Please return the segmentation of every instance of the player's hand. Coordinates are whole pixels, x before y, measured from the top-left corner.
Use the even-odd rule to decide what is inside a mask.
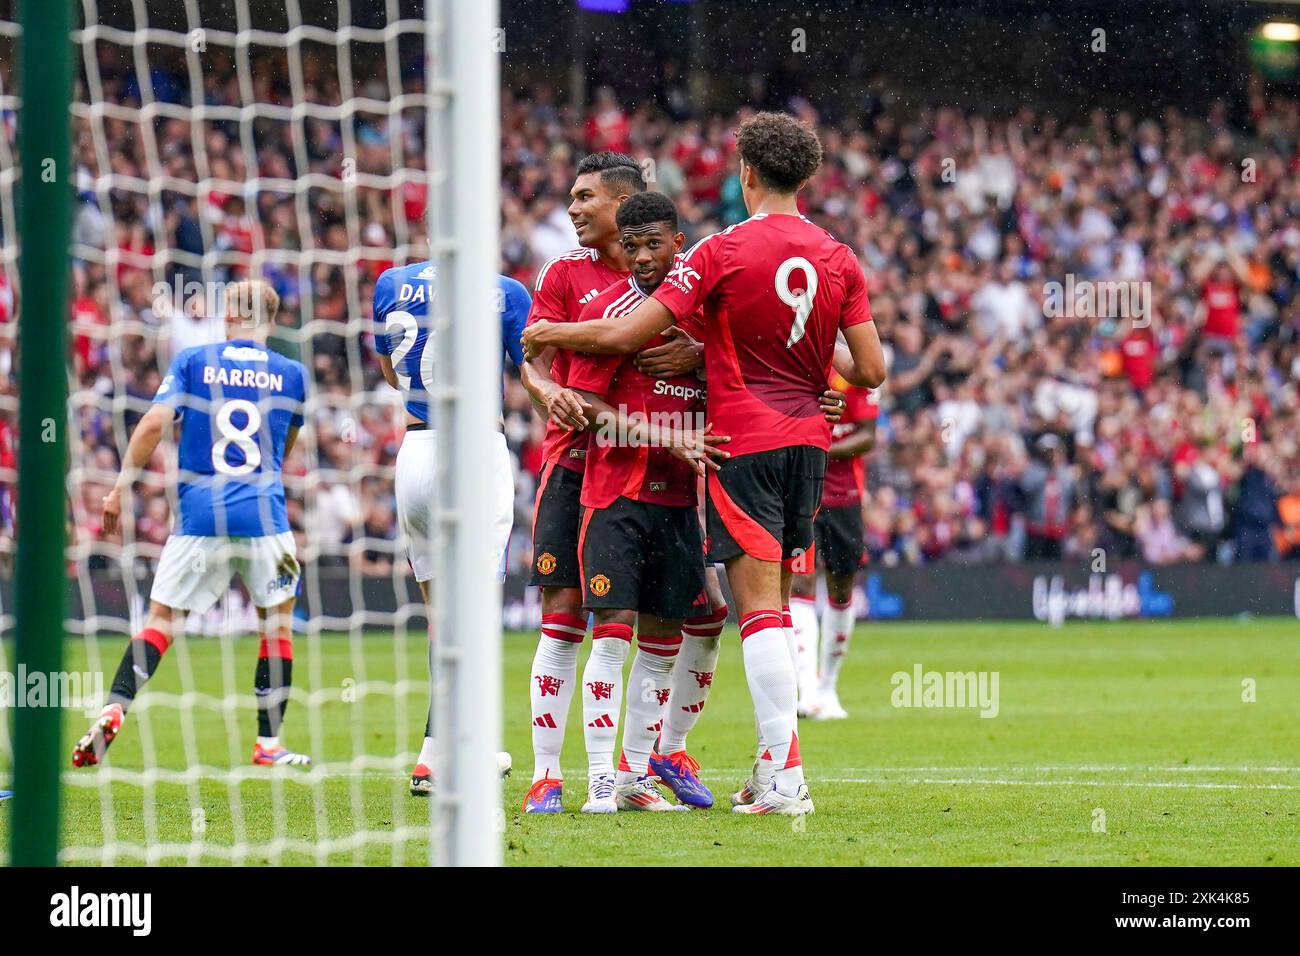
[[[118,528],[121,511],[121,493],[119,488],[115,486],[110,491],[102,500],[101,523],[102,534],[106,536],[114,534]]]
[[[718,446],[731,442],[730,436],[717,435],[712,432],[712,424],[710,423],[702,430],[673,431],[667,450],[672,456],[690,464],[696,476],[704,476],[707,470],[719,470],[719,461],[732,457],[729,452]]]
[[[546,401],[549,419],[565,430],[585,430],[589,423],[588,414],[593,410],[590,405],[583,402],[575,391],[565,388],[557,388]]]
[[[819,398],[819,405],[826,421],[831,424],[837,424],[841,419],[846,409],[846,397],[843,392],[827,388]]]
[[[688,373],[700,367],[703,361],[703,346],[684,330],[674,324],[662,333],[669,342],[639,352],[634,359],[637,368],[644,374],[658,378],[669,378]]]
[[[556,323],[542,319],[531,324],[526,327],[521,337],[525,361],[530,361],[539,356],[546,348],[548,343],[544,340],[549,330]]]

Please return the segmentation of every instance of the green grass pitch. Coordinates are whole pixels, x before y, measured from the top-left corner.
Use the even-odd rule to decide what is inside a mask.
[[[535,636],[510,633],[506,639],[506,742],[517,769],[505,787],[504,859],[515,865],[897,865],[902,864],[1247,865],[1300,863],[1300,772],[1296,733],[1300,707],[1300,623],[1278,620],[1070,623],[1058,630],[1026,623],[859,625],[840,684],[848,721],[800,724],[801,747],[817,813],[804,820],[735,817],[726,798],[746,776],[752,756],[753,722],[735,629],[727,630],[712,697],[690,744],[719,800],[713,811],[582,817],[585,777],[579,702],[574,700],[564,758],[568,780],[565,815],[527,818],[518,811],[531,768],[526,687]],[[284,740],[327,766],[312,772],[247,766],[255,730],[251,693],[254,640],[191,639],[171,652],[144,696],[195,702],[190,706],[151,706],[146,716],[132,712],[109,763],[128,776],[106,788],[94,769],[63,789],[63,828],[71,862],[100,862],[107,814],[119,849],[118,863],[140,862],[147,841],[159,863],[422,863],[427,857],[428,802],[408,797],[402,753],[417,750],[424,703],[424,639],[372,632],[363,642],[340,635],[296,642],[295,689],[317,695],[315,727],[301,699],[290,707]],[[891,675],[920,665],[927,671],[997,671],[1000,695],[998,717],[981,719],[974,710],[893,707]],[[128,772],[142,769],[147,747],[168,775],[144,789]],[[104,638],[98,663],[108,681],[123,644]],[[65,752],[89,722],[79,712],[65,712]],[[247,696],[239,707],[225,712],[211,704],[226,686]],[[69,640],[67,669],[87,669],[86,644]],[[409,680],[409,694],[369,690],[396,679]],[[8,847],[9,814],[0,812],[0,846]],[[0,789],[11,779],[7,757],[0,757]],[[216,776],[234,768],[244,775],[237,783]],[[370,840],[348,840],[360,826]]]

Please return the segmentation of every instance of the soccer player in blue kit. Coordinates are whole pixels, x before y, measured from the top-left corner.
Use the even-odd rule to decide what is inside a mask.
[[[373,312],[375,343],[385,381],[404,395],[406,430],[396,461],[395,492],[399,523],[406,541],[407,558],[427,605],[430,599],[429,582],[432,576],[431,538],[436,439],[426,394],[433,383],[435,351],[429,344],[430,308],[435,292],[436,267],[429,260],[386,270],[375,283]],[[499,421],[487,474],[493,509],[491,573],[504,578],[506,551],[513,523],[514,485],[511,461],[502,426]],[[523,360],[520,339],[531,304],[527,289],[513,278],[498,276],[497,300],[503,355],[521,366]],[[413,796],[427,796],[433,789],[434,742],[431,713],[427,716],[423,741],[409,787]],[[497,760],[503,774],[510,772],[510,755],[500,753]]]
[[[75,767],[98,765],[121,728],[131,703],[156,669],[173,640],[182,633],[187,612],[205,612],[225,593],[235,572],[241,574],[257,612],[262,636],[255,674],[258,728],[252,762],[265,765],[310,765],[311,757],[285,748],[278,739],[292,684],[292,615],[300,572],[287,515],[281,470],[304,421],[307,375],[304,366],[265,347],[279,304],[279,296],[265,280],[249,280],[230,285],[226,298],[226,341],[186,348],[176,356],[149,409],[131,435],[118,479],[101,506],[104,533],[114,533],[136,476],[145,469],[160,441],[174,423],[179,425],[177,498],[180,512],[162,552],[153,582],[145,627],[131,639],[116,672],[105,709],[74,747],[72,762]]]

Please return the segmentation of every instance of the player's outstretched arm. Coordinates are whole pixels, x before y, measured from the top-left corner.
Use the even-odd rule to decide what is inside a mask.
[[[112,534],[117,530],[120,518],[123,492],[129,492],[136,477],[148,464],[173,417],[173,409],[168,405],[156,402],[145,414],[133,432],[124,455],[122,469],[113,487],[103,500],[101,517],[103,534]]]
[[[836,370],[849,384],[876,389],[885,381],[886,371],[883,350],[874,322],[863,322],[844,329],[843,333],[848,344],[847,348],[837,345],[833,363]]]
[[[589,411],[590,429],[602,433],[597,439],[624,445],[660,447],[691,465],[697,475],[704,476],[706,469],[719,470],[718,461],[732,456],[720,446],[730,442],[730,436],[713,434],[711,422],[703,430],[656,426],[642,417],[629,418],[625,409],[611,406],[596,394],[581,390],[579,394]]]
[[[550,347],[597,354],[627,354],[637,351],[643,344],[664,331],[674,323],[673,313],[655,298],[647,298],[627,315],[615,318],[572,323],[554,323],[544,320],[536,322],[525,329],[522,339],[526,358],[530,359]]]

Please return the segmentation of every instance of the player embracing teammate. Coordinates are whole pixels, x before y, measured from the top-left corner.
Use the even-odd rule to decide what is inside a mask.
[[[534,321],[524,333],[527,358],[560,349],[582,352],[627,354],[698,309],[703,309],[708,418],[717,434],[730,436],[729,457],[708,477],[706,499],[708,558],[724,563],[740,616],[743,658],[756,716],[759,746],[752,775],[732,798],[736,812],[806,814],[814,808],[804,780],[797,733],[797,684],[793,628],[788,624],[794,561],[813,548],[813,521],[821,500],[831,431],[818,404],[832,367],[854,386],[879,387],[885,376],[883,355],[870,313],[864,278],[853,251],[799,214],[796,195],[821,164],[821,146],[814,133],[786,114],[761,113],[742,124],[737,134],[742,191],[750,219],[701,240],[672,268],[660,287],[626,314],[587,322]],[[842,331],[848,348],[837,353],[836,338]]]
[[[587,631],[579,541],[583,516],[583,489],[590,451],[591,403],[570,386],[574,355],[544,346],[535,350],[523,367],[522,380],[547,423],[533,525],[534,554],[530,584],[542,588],[542,627],[530,675],[530,697],[534,759],[533,781],[524,801],[525,812],[562,813],[563,776],[559,760],[569,711],[578,682],[577,655]],[[569,209],[582,248],[548,261],[538,273],[529,323],[577,323],[588,304],[618,284],[634,305],[626,255],[616,217],[620,206],[645,190],[642,172],[635,160],[622,153],[602,152],[585,157],[578,166]],[[694,763],[685,752],[685,736],[705,705],[727,610],[715,585],[709,605],[701,604],[680,629],[685,647],[668,677],[671,714],[663,755],[656,755],[654,772],[673,788],[680,801],[708,805],[713,800],[699,782]],[[654,356],[653,374],[669,378],[695,369],[702,359],[698,345],[680,333],[644,354]],[[612,670],[615,656],[602,644],[594,666]],[[642,625],[640,661],[651,639],[646,619]],[[599,755],[601,733],[591,733],[589,743]],[[584,675],[584,683],[613,683]],[[654,636],[670,628],[660,620]],[[590,762],[597,768],[603,765],[598,754]],[[589,727],[589,732],[609,731],[609,727]],[[601,629],[600,638],[614,632]]]
[[[672,691],[670,684],[685,622],[704,599],[705,576],[703,544],[697,511],[697,476],[726,439],[704,434],[702,381],[692,372],[662,379],[643,373],[629,355],[574,355],[567,382],[582,398],[592,433],[581,497],[583,516],[578,537],[584,607],[594,612],[593,648],[583,675],[582,707],[589,764],[588,800],[582,811],[598,813],[620,810],[673,810],[712,805],[712,796],[690,772],[682,807],[666,801],[650,775],[650,764]],[[661,194],[639,193],[620,205],[615,218],[633,276],[608,288],[585,306],[580,321],[623,315],[652,293],[670,270],[683,243],[673,203]],[[628,678],[627,717],[617,768],[612,763],[622,695],[623,670],[635,624],[638,649]],[[655,764],[672,781],[686,755],[682,751],[659,757]]]

